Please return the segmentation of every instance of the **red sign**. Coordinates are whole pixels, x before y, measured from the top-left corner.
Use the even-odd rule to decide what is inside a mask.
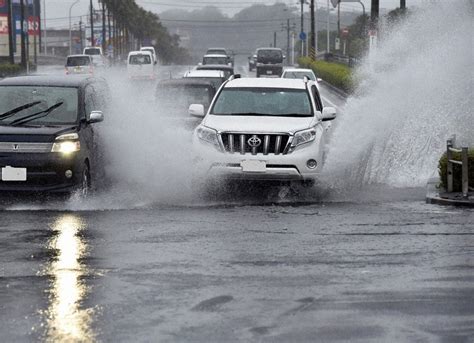
[[[28,35],[38,35],[39,33],[39,18],[37,17],[29,16],[28,19]]]
[[[0,7],[4,7],[5,5],[5,0],[0,0]]]
[[[343,37],[347,37],[349,34],[349,29],[347,28],[343,28],[341,31],[341,36]]]

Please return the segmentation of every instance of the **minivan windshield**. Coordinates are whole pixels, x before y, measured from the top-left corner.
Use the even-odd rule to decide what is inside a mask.
[[[149,55],[131,55],[129,59],[129,64],[132,65],[136,65],[151,64],[151,59]]]
[[[36,103],[36,104],[23,110],[17,112],[13,115],[0,120],[0,125],[8,125],[14,121],[47,109],[54,105],[63,103],[50,112],[47,116],[29,121],[27,125],[62,125],[73,124],[77,122],[78,114],[78,89],[74,87],[27,86],[0,86],[0,113],[5,113],[25,104]]]
[[[311,104],[308,92],[304,89],[263,88],[225,88],[219,95],[210,113],[216,115],[238,115],[261,116],[276,116],[307,117],[313,115]]]
[[[262,49],[257,51],[257,62],[266,63],[282,63],[283,59],[282,51],[280,50],[268,49]]]
[[[90,65],[91,61],[89,56],[75,56],[71,57],[68,57],[67,59],[66,66],[71,67],[82,66],[86,66]]]

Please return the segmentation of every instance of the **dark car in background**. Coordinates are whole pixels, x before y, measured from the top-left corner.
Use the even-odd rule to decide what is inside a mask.
[[[175,79],[163,80],[158,83],[155,94],[155,103],[158,110],[163,118],[177,122],[179,126],[192,130],[199,124],[200,119],[189,115],[188,109],[191,104],[198,103],[203,104],[207,111],[217,90],[212,82],[200,79],[183,78],[181,79]]]
[[[205,55],[226,55],[227,57],[227,63],[231,63],[233,66],[234,62],[233,54],[231,54],[231,52],[224,48],[219,47],[215,47],[213,48],[208,48]]]
[[[94,124],[103,120],[109,99],[109,89],[104,79],[77,75],[66,78],[51,76],[31,76],[6,79],[0,82],[0,193],[24,191],[31,192],[62,192],[69,193],[77,191],[83,196],[87,196],[89,191],[101,174],[100,161],[100,150],[94,128]]]
[[[253,71],[256,67],[256,64],[257,56],[258,55],[254,54],[248,57],[249,63],[249,71]]]
[[[280,77],[282,73],[283,69],[283,62],[284,56],[282,50],[278,48],[259,48],[256,53],[257,57],[256,64],[256,76],[259,77],[263,75],[268,76],[275,76]]]

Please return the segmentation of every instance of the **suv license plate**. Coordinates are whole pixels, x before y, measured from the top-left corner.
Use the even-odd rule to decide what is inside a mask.
[[[25,168],[15,168],[7,166],[1,169],[1,180],[4,181],[26,181],[27,179],[27,169]]]
[[[272,74],[272,71],[271,70],[267,70],[266,73],[268,74]]]
[[[243,160],[241,163],[241,167],[243,172],[266,172],[266,163],[265,161],[251,160]]]

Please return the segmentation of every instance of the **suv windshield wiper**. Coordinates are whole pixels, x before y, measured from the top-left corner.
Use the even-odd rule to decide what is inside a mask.
[[[47,109],[27,116],[17,119],[9,123],[10,126],[12,126],[24,124],[33,120],[45,117],[51,113],[52,111],[61,106],[64,102],[58,102]]]
[[[8,118],[14,115],[19,112],[34,106],[42,102],[40,101],[34,101],[20,106],[6,112],[2,114],[0,114],[0,120],[3,120]]]
[[[224,113],[226,114],[218,113],[212,113],[215,115],[225,115],[244,116],[262,116],[281,117],[303,117],[312,116],[312,114],[307,114],[287,113],[279,114],[263,113],[259,113],[250,112],[246,113]]]

